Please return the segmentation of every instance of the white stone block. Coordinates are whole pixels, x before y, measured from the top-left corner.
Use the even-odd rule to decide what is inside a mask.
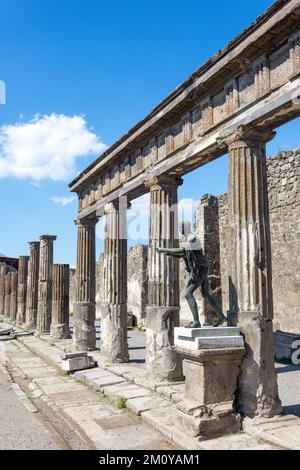
[[[72,372],[80,370],[92,368],[95,366],[95,362],[92,356],[83,356],[79,357],[73,357],[62,361],[62,368],[63,370],[68,372]]]

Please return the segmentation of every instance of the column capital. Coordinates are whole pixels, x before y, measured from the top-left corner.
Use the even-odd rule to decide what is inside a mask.
[[[39,248],[40,244],[40,242],[38,241],[30,241],[28,243],[30,251],[31,250],[35,250],[33,249]]]
[[[40,235],[40,241],[42,240],[55,241],[57,238],[57,236],[53,235],[43,234],[45,235]]]
[[[128,200],[126,196],[121,198],[119,198],[107,203],[104,208],[104,213],[106,214],[119,211],[121,209],[126,209],[126,210],[131,208],[131,204]]]
[[[96,216],[90,216],[88,217],[75,219],[74,221],[75,225],[79,228],[83,228],[88,226],[92,227],[96,225],[98,221],[99,218]]]
[[[157,189],[176,188],[184,183],[182,178],[163,174],[161,175],[155,176],[144,181],[144,184],[148,189],[153,190]]]
[[[271,140],[276,136],[276,132],[267,129],[265,130],[252,125],[241,125],[230,134],[221,137],[217,139],[217,143],[221,149],[225,149],[238,142],[242,142],[249,143],[254,142],[263,144]]]

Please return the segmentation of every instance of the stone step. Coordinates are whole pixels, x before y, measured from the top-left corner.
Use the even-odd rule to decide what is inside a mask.
[[[208,327],[196,328],[190,328],[178,327],[174,329],[175,338],[184,339],[192,341],[197,337],[210,337],[223,336],[221,337],[230,336],[240,336],[240,328],[236,327],[212,327]]]
[[[242,336],[217,336],[213,337],[197,337],[192,341],[188,341],[185,339],[175,339],[175,346],[189,350],[209,349],[230,348],[239,348],[244,346],[244,340]]]

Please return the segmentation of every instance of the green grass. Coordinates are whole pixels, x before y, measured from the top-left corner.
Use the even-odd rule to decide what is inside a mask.
[[[125,397],[119,397],[117,400],[117,407],[120,409],[125,409],[127,405],[126,406],[127,400]]]
[[[69,317],[73,317],[73,315],[74,315],[72,311],[69,312]]]

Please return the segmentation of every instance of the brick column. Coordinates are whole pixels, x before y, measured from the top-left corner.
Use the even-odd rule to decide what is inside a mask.
[[[24,324],[26,320],[26,308],[27,286],[28,268],[29,256],[21,256],[19,257],[18,280],[18,307],[16,321],[17,324],[20,325]]]
[[[27,299],[26,306],[26,327],[33,330],[36,326],[37,317],[38,301],[38,290],[39,268],[39,254],[40,242],[34,241],[29,243],[30,255],[28,269]]]
[[[104,259],[104,292],[105,304],[101,309],[101,350],[108,358],[112,362],[128,362],[129,358],[127,339],[127,225],[127,199],[111,202],[105,206],[105,236]]]
[[[53,267],[52,301],[51,331],[51,336],[56,340],[70,338],[69,325],[69,273],[70,269],[68,264],[54,264]]]
[[[230,287],[231,305],[235,302],[234,308],[231,314],[231,321],[241,327],[245,335],[246,347],[246,356],[241,367],[236,404],[238,411],[250,417],[257,415],[267,417],[273,416],[281,412],[281,405],[278,395],[277,381],[274,363],[273,306],[271,270],[271,254],[266,169],[266,142],[275,136],[274,132],[260,130],[250,126],[242,126],[219,143],[228,146],[229,154],[229,208],[232,246],[229,254],[231,261],[231,276],[229,280]]]
[[[38,305],[37,324],[37,333],[45,334],[50,332],[51,316],[52,288],[53,251],[53,243],[57,237],[50,235],[40,235],[40,250],[39,273]]]
[[[76,349],[81,350],[94,350],[96,345],[95,326],[95,265],[96,261],[95,256],[95,226],[97,222],[97,217],[92,217],[85,219],[75,221],[78,229],[77,250],[76,286],[74,309],[74,333],[73,338]]]
[[[182,184],[182,180],[173,177],[160,176],[146,182],[146,187],[150,189],[150,229],[148,275],[149,282],[148,287],[148,305],[146,309],[146,366],[150,373],[162,379],[173,380],[181,378],[182,374],[182,365],[174,348],[174,327],[179,325],[179,263],[177,258],[167,256],[156,252],[156,247],[174,248],[178,247],[178,208],[177,187]]]

